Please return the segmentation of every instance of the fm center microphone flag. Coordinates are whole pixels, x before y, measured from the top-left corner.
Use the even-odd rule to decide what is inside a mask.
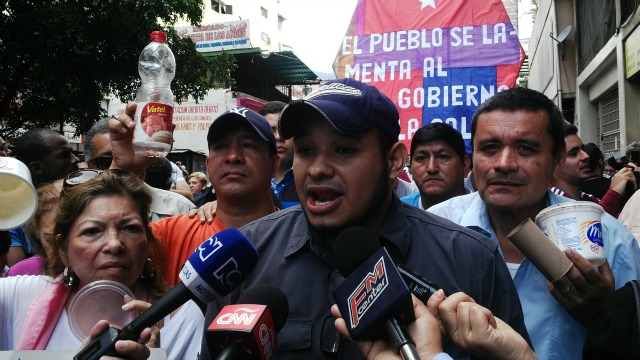
[[[334,290],[333,294],[340,311],[346,322],[351,337],[356,340],[363,339],[375,339],[384,338],[384,322],[391,316],[395,316],[405,324],[413,322],[415,318],[410,292],[385,248],[381,248],[348,276],[343,283]]]
[[[237,229],[229,228],[216,234],[206,240],[192,253],[183,267],[179,275],[181,281],[192,293],[205,303],[209,303],[228,294],[243,281],[253,268],[258,258],[257,251],[248,239]],[[224,252],[224,256],[218,255]]]
[[[335,78],[352,78],[375,86],[395,103],[399,110],[401,131],[399,138],[409,149],[413,135],[420,127],[435,122],[445,122],[460,132],[470,153],[471,122],[473,114],[479,105],[495,93],[514,86],[518,77],[525,55],[515,30],[501,0],[358,0],[354,13],[334,61]]]

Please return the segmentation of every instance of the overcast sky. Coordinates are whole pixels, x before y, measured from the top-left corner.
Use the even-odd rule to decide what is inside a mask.
[[[330,74],[333,79],[332,64],[340,46],[357,1],[353,0],[280,0],[284,15],[287,19],[284,24],[284,43],[293,47],[295,53],[306,65],[323,79],[327,78],[324,73]]]

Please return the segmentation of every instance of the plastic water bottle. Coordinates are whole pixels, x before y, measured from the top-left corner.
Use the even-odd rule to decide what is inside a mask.
[[[136,128],[134,135],[133,144],[136,154],[152,157],[159,157],[166,156],[172,148],[172,125],[174,98],[170,86],[175,74],[175,58],[171,50],[166,43],[166,33],[154,30],[151,34],[151,42],[143,50],[139,58],[138,69],[141,79],[141,86],[136,95],[137,108],[135,116]]]

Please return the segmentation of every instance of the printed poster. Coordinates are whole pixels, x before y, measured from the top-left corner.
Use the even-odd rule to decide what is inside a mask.
[[[515,31],[501,0],[359,0],[335,61],[334,70],[337,78],[350,77],[375,86],[392,100],[399,109],[401,130],[400,138],[409,148],[412,136],[420,127],[435,122],[446,122],[462,134],[470,154],[471,121],[474,112],[480,104],[495,93],[514,86],[525,55]]]

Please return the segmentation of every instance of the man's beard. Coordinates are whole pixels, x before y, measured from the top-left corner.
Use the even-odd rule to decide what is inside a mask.
[[[384,206],[384,201],[389,197],[390,199],[391,184],[387,177],[386,172],[381,172],[376,182],[376,186],[369,199],[362,204],[361,209],[364,209],[364,213],[358,214],[354,217],[349,219],[344,223],[333,226],[322,225],[317,227],[312,224],[310,224],[313,229],[325,237],[330,239],[334,239],[344,230],[350,227],[354,226],[371,227],[370,221],[375,218],[378,212],[388,212],[388,206]],[[382,224],[375,224],[376,227]],[[302,207],[304,212],[306,210]]]

